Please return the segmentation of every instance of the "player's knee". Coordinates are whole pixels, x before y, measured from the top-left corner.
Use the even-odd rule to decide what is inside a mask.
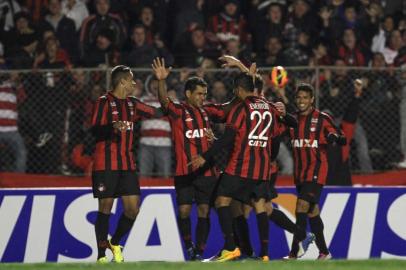
[[[311,210],[310,212],[309,210],[308,216],[311,218],[318,216],[320,213],[320,211],[318,206],[317,204],[313,206]]]
[[[218,208],[228,206],[230,205],[231,199],[227,197],[220,196],[216,198],[215,203],[215,207]]]
[[[299,199],[297,200],[296,211],[298,213],[308,213],[310,205],[309,202]]]
[[[208,217],[209,213],[209,205],[207,204],[199,204],[197,209],[198,213],[198,217],[202,217],[204,218]]]
[[[271,215],[273,211],[273,207],[272,202],[267,202],[265,206],[266,207],[267,215],[269,216]]]
[[[180,205],[178,208],[178,214],[180,218],[188,218],[190,215],[191,209],[191,205]]]
[[[137,216],[139,212],[139,207],[134,207],[132,208],[126,209],[124,212],[125,216],[131,219],[136,219]]]

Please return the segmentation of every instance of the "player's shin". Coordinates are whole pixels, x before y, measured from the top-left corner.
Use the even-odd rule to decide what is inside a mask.
[[[219,220],[219,221],[225,240],[224,249],[230,251],[236,250],[236,246],[234,240],[233,230],[232,225],[232,215],[231,210],[229,206],[224,206],[217,208],[217,209]]]
[[[315,242],[321,254],[329,254],[329,251],[326,244],[324,234],[324,225],[320,215],[317,215],[317,216],[309,218],[310,227],[312,232],[314,233],[316,237]]]
[[[109,219],[110,215],[109,214],[105,214],[101,212],[98,212],[95,225],[95,230],[97,243],[98,251],[98,256],[97,258],[99,259],[106,256],[105,253],[107,246],[108,248],[107,236],[108,238],[109,223]]]
[[[266,212],[262,212],[256,215],[259,235],[261,245],[260,257],[263,257],[268,256],[268,252],[269,234],[269,223],[268,219],[267,214]]]
[[[253,251],[250,240],[249,233],[249,229],[248,225],[247,220],[244,215],[236,216],[233,220],[233,228],[235,239],[236,244],[240,247],[241,251],[241,253],[247,256],[251,256],[253,255]]]
[[[119,243],[122,237],[128,233],[131,229],[135,221],[136,220],[128,217],[123,213],[120,217],[116,230],[111,240],[111,244],[114,245],[119,245]]]
[[[210,221],[208,217],[199,217],[198,220],[196,228],[196,247],[198,255],[202,256],[205,249],[208,236],[210,228]]]

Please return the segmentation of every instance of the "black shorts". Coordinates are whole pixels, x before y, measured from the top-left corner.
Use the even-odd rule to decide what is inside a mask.
[[[296,189],[298,194],[298,198],[308,202],[311,203],[316,204],[319,202],[321,193],[324,186],[318,183],[310,182],[304,182],[296,186]]]
[[[246,204],[251,204],[252,200],[256,201],[263,198],[269,201],[269,181],[255,180],[242,178],[238,176],[234,176],[225,173],[221,176],[217,191],[216,196],[220,196],[229,197],[239,201]]]
[[[269,187],[269,198],[268,196],[267,201],[272,201],[270,200],[274,199],[278,197],[277,189],[276,191],[275,185],[277,177],[277,172],[272,174],[271,175],[271,179],[272,180],[268,181]]]
[[[178,205],[187,204],[191,204],[194,202],[198,204],[209,204],[212,198],[213,193],[218,179],[214,176],[207,176],[192,174],[188,175],[180,176],[175,176],[174,179],[176,195],[176,200]]]
[[[92,171],[92,182],[93,194],[95,198],[115,198],[123,196],[134,195],[140,195],[140,189],[138,177],[135,171]]]

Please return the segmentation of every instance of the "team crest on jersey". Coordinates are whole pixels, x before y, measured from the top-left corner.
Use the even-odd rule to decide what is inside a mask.
[[[316,127],[311,127],[310,130],[311,132],[315,132],[316,131]]]
[[[110,105],[113,107],[117,106],[115,105],[117,104],[113,101],[109,103],[111,104]]]
[[[112,114],[114,115],[118,114],[118,111],[113,111]]]
[[[100,192],[102,192],[106,191],[106,188],[104,184],[103,183],[99,183],[98,188],[97,186],[97,190]]]
[[[127,102],[129,107],[133,107],[133,103],[129,101]]]

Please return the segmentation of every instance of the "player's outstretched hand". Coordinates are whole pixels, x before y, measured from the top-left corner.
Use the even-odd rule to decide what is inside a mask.
[[[206,161],[202,156],[198,155],[193,157],[192,156],[192,161],[187,164],[187,166],[192,166],[193,169],[197,169],[203,166],[206,162]]]
[[[152,67],[154,74],[158,80],[165,80],[169,74],[171,70],[171,67],[167,68],[165,68],[165,62],[164,58],[158,58],[158,57],[153,60],[153,61]]]
[[[362,95],[364,84],[363,86],[363,81],[361,79],[358,79],[354,80],[354,93],[355,97],[360,97]]]
[[[121,121],[118,121],[113,123],[113,128],[119,130],[119,131],[123,131],[127,129],[127,124],[125,122]]]
[[[232,56],[228,55],[224,55],[219,58],[220,61],[225,62],[222,65],[223,68],[228,67],[238,67],[242,64],[240,60]]]

